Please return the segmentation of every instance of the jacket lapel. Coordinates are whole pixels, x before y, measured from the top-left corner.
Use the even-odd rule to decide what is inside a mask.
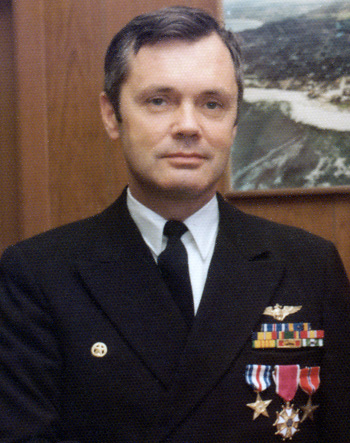
[[[160,440],[170,433],[219,381],[238,357],[242,349],[251,338],[251,331],[255,329],[263,312],[280,281],[285,267],[283,263],[275,261],[273,256],[263,243],[258,233],[249,224],[247,216],[220,200],[220,229],[214,254],[210,268],[204,293],[194,325],[180,363],[178,373],[170,395],[166,397],[160,414],[159,433]]]
[[[121,199],[113,206],[97,217],[96,230],[91,236],[91,240],[96,239],[90,248],[88,261],[80,257],[77,263],[79,272],[88,290],[89,294],[136,353],[143,361],[157,378],[166,386],[170,385],[188,334],[187,327],[176,305],[168,291],[152,256],[130,216],[126,208],[125,194]],[[105,231],[101,234],[100,226]]]
[[[165,438],[215,386],[238,357],[242,348],[251,338],[251,333],[283,276],[284,264],[276,261],[261,237],[260,224],[220,199],[220,226],[218,238],[203,297],[192,330],[189,335],[183,318],[166,287],[150,252],[126,209],[125,193],[116,203],[99,216],[93,224],[86,253],[80,255],[77,261],[78,270],[90,295],[138,356],[167,389],[159,408],[159,418],[156,429],[150,430],[150,441],[155,442]]]

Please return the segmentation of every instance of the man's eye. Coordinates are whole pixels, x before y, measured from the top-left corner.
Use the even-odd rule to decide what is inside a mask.
[[[211,110],[216,110],[214,109],[220,108],[220,104],[218,102],[214,101],[210,101],[206,103],[206,107]]]
[[[156,106],[160,106],[164,104],[165,104],[165,100],[162,98],[153,98],[149,100],[149,103]]]

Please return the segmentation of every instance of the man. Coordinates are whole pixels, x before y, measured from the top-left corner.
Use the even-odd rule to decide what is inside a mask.
[[[300,442],[349,442],[348,420],[350,383],[348,374],[349,286],[337,253],[330,243],[296,229],[278,225],[241,213],[216,195],[217,183],[226,168],[237,127],[238,112],[242,96],[241,62],[238,46],[232,34],[221,29],[215,20],[202,11],[176,6],[136,18],[117,34],[107,51],[105,91],[101,95],[102,118],[110,139],[120,141],[128,168],[129,186],[119,199],[100,215],[46,233],[7,249],[0,267],[1,353],[0,442],[222,442],[275,442],[291,437]],[[279,339],[261,339],[262,329],[271,327],[274,334],[283,325],[292,325],[292,339],[285,328]],[[164,228],[166,223],[184,230],[177,236]],[[266,342],[284,346],[265,349]],[[179,264],[184,271],[173,275]],[[188,269],[191,286],[188,293]],[[301,333],[305,344],[301,347]]]

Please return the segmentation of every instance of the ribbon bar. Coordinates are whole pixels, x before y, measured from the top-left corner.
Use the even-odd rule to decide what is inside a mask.
[[[261,331],[264,332],[270,332],[277,331],[275,332],[284,331],[306,331],[311,329],[311,324],[309,323],[265,323],[261,325]]]

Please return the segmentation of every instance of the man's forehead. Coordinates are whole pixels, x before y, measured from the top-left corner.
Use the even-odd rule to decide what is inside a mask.
[[[191,75],[193,72],[202,77],[218,74],[219,71],[230,76],[234,76],[234,64],[229,50],[219,35],[213,33],[209,35],[194,41],[180,40],[181,39],[169,40],[153,44],[144,44],[136,54],[132,53],[129,57],[128,76],[143,78],[148,75],[159,77],[164,73],[175,76]]]
[[[147,43],[143,44],[137,52],[132,51],[130,55],[130,59],[140,58],[140,55],[153,55],[156,53],[161,53],[163,52],[168,53],[178,50],[176,49],[183,50],[187,48],[198,48],[198,52],[207,52],[214,46],[216,49],[221,48],[221,50],[226,51],[230,57],[229,51],[226,45],[221,38],[216,32],[211,33],[211,34],[192,40],[177,38],[161,40],[161,41],[153,43]],[[184,58],[187,57],[187,53],[183,52],[182,54]]]

